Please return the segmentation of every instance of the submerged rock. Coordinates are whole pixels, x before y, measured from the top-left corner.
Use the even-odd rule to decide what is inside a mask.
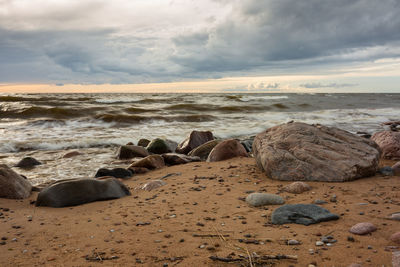
[[[70,158],[81,155],[83,154],[78,151],[72,151],[70,152],[69,152],[65,154],[64,154],[62,158]]]
[[[400,160],[400,132],[388,131],[384,131],[376,133],[370,138],[376,142],[382,151],[382,157],[386,159],[396,160]]]
[[[91,179],[74,179],[58,181],[41,191],[38,196],[36,202],[36,206],[63,207],[80,205],[83,204],[96,201],[120,198],[131,194],[128,188],[121,182],[117,179],[113,178],[101,180]]]
[[[142,138],[142,139],[139,140],[137,145],[140,146],[145,147],[149,146],[148,145],[151,141],[147,139]]]
[[[214,147],[210,153],[207,159],[208,162],[213,162],[220,161],[242,156],[243,157],[247,157],[248,155],[245,149],[241,143],[238,140],[234,139],[228,139],[221,142]]]
[[[177,152],[182,154],[186,154],[190,152],[190,151],[203,144],[214,139],[213,134],[209,131],[192,131],[186,139],[177,146],[176,151]]]
[[[246,198],[246,202],[250,205],[256,207],[267,205],[280,205],[285,203],[284,199],[281,196],[273,194],[265,193],[250,193]]]
[[[333,127],[327,127],[319,125],[310,125],[303,123],[294,122],[281,125],[270,128],[256,136],[253,145],[253,151],[258,167],[266,172],[269,177],[274,179],[292,181],[316,181],[339,182],[353,180],[359,178],[375,175],[378,168],[378,164],[380,156],[379,147],[372,141]]]
[[[37,165],[39,165],[43,164],[34,158],[32,157],[25,157],[15,165],[15,167],[24,168],[32,168]]]
[[[307,225],[313,224],[325,221],[335,220],[340,219],[338,215],[330,213],[328,210],[316,205],[312,204],[288,204],[275,209],[271,216],[271,220],[273,224],[279,224],[294,223],[298,224]]]
[[[19,199],[23,199],[29,197],[31,193],[32,186],[28,180],[24,178],[20,175],[15,172],[5,164],[0,164],[0,198]]]

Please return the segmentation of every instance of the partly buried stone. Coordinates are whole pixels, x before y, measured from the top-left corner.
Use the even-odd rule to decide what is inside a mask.
[[[381,174],[385,176],[393,176],[394,174],[392,167],[388,166],[385,166],[381,168],[377,171]]]
[[[392,234],[390,238],[390,240],[400,245],[400,232],[395,232],[397,233]]]
[[[163,157],[159,155],[149,155],[149,156],[134,162],[127,168],[130,169],[133,167],[140,167],[150,169],[158,169],[164,167],[165,165]]]
[[[207,142],[195,148],[188,153],[188,156],[196,156],[201,158],[201,160],[206,160],[208,156],[214,147],[222,141],[223,140],[216,140],[216,139]]]
[[[147,151],[148,151],[155,154],[160,154],[173,152],[167,141],[163,139],[159,138],[157,138],[153,140],[147,145]]]
[[[364,235],[368,234],[377,230],[377,229],[374,224],[367,222],[361,222],[363,223],[359,223],[351,227],[349,231],[354,234],[360,235]]]
[[[398,176],[400,176],[400,161],[396,163],[391,167],[393,172],[393,175]]]
[[[177,152],[183,154],[188,154],[190,151],[203,144],[214,139],[213,134],[209,131],[196,131],[194,130],[188,135],[186,139],[177,146],[176,151]]]
[[[36,201],[36,206],[62,207],[79,205],[91,202],[104,200],[115,199],[130,195],[131,194],[128,188],[121,182],[117,179],[113,178],[99,180],[93,179],[72,179],[59,181],[42,190],[39,194]]]
[[[167,184],[165,181],[161,180],[155,180],[151,181],[141,186],[140,189],[147,191],[150,191],[158,188]]]
[[[32,187],[29,181],[20,175],[15,172],[5,164],[0,164],[0,198],[21,199],[29,197],[31,193]]]
[[[173,153],[166,153],[161,155],[163,157],[165,164],[170,165],[176,165],[185,164],[191,162],[196,162],[202,160],[198,157],[194,157],[183,154]]]
[[[16,164],[15,167],[24,168],[32,168],[37,165],[39,165],[43,164],[34,158],[32,157],[25,157]]]
[[[250,193],[246,198],[246,202],[250,205],[256,207],[268,205],[281,205],[285,203],[284,199],[281,196],[273,194],[265,193]]]
[[[213,162],[225,160],[230,159],[236,157],[247,157],[248,155],[245,149],[241,143],[238,140],[234,139],[228,139],[221,142],[213,148],[209,155],[207,159],[208,162]]]
[[[250,153],[252,152],[252,146],[255,136],[250,136],[250,137],[243,139],[240,140],[240,142],[249,154]]]
[[[111,169],[101,168],[96,172],[95,177],[98,178],[98,177],[111,176],[117,178],[128,178],[132,177],[133,174],[131,170],[122,168],[117,168]]]
[[[395,212],[397,213],[393,213],[386,217],[386,219],[394,220],[396,221],[400,221],[400,212]]]
[[[283,190],[289,193],[298,194],[303,193],[303,192],[311,190],[311,186],[304,182],[294,182],[284,187]]]
[[[340,219],[338,215],[330,213],[328,210],[313,204],[288,204],[275,209],[273,213],[272,212],[271,220],[273,224],[280,224],[293,223],[305,225],[315,224],[320,222]]]
[[[380,153],[379,149],[373,141],[358,136],[337,128],[318,125],[312,125],[294,122],[272,127],[257,135],[253,143],[253,151],[258,167],[266,172],[267,176],[274,179],[290,181],[315,181],[338,182],[353,180],[359,178],[375,175],[378,168]]]
[[[118,149],[117,156],[118,159],[128,159],[138,157],[145,157],[149,155],[149,153],[145,148],[141,146],[127,145],[123,145]]]
[[[129,167],[128,169],[134,174],[143,174],[148,172],[149,170],[149,169],[142,167]]]
[[[83,154],[78,151],[72,151],[70,152],[69,152],[65,154],[64,154],[62,158],[70,158],[81,155]]]
[[[392,254],[392,267],[400,267],[400,251],[393,251]]]
[[[142,139],[139,140],[137,145],[140,146],[145,147],[149,146],[148,145],[151,141],[147,139],[142,138]]]
[[[376,133],[371,137],[372,140],[376,142],[382,151],[382,157],[386,159],[395,160],[400,160],[400,132],[388,131],[384,131]]]

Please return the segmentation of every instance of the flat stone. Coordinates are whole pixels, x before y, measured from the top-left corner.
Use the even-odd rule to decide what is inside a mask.
[[[372,223],[366,222],[361,222],[363,223],[359,223],[351,227],[349,231],[354,234],[361,235],[363,235],[368,234],[377,230],[377,228]]]
[[[273,194],[265,193],[250,193],[246,198],[246,202],[250,205],[256,207],[267,205],[280,205],[285,203],[285,202],[281,196]]]
[[[319,206],[312,204],[288,204],[275,209],[271,216],[271,222],[274,224],[280,224],[293,223],[307,225],[313,224],[325,221],[335,220],[339,219],[339,216],[331,213],[327,210]]]

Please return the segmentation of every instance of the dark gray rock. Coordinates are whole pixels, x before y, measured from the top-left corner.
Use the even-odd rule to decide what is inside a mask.
[[[267,205],[280,205],[285,203],[284,199],[281,196],[273,194],[265,193],[250,193],[246,198],[246,202],[250,205],[256,207]]]
[[[110,169],[102,168],[98,170],[95,175],[96,179],[98,177],[111,176],[117,178],[128,178],[132,177],[133,173],[130,170],[122,168],[118,168]]]
[[[140,146],[145,147],[149,146],[148,145],[151,141],[147,139],[142,138],[142,139],[139,140],[137,145]]]
[[[385,176],[393,176],[394,174],[392,167],[388,166],[386,166],[381,168],[380,168],[378,172],[381,174]]]
[[[271,220],[273,224],[280,224],[293,223],[305,225],[315,224],[321,222],[326,221],[335,220],[339,219],[339,216],[331,213],[327,210],[323,208],[313,204],[288,204],[278,208],[273,212],[271,216]]]
[[[15,167],[24,168],[32,168],[37,165],[39,165],[43,164],[34,158],[32,157],[25,157],[15,165]]]

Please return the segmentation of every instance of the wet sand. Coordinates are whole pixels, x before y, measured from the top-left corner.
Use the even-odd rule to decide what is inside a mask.
[[[91,203],[75,207],[59,208],[36,207],[30,203],[36,199],[37,193],[33,193],[29,199],[21,200],[0,199],[0,212],[4,218],[0,218],[0,242],[0,266],[240,266],[240,263],[225,263],[211,260],[210,256],[226,257],[230,255],[236,257],[251,255],[276,255],[281,254],[297,256],[297,260],[282,259],[270,262],[278,266],[346,266],[352,263],[360,263],[364,266],[391,266],[392,253],[389,246],[397,246],[389,238],[391,234],[400,231],[400,222],[386,219],[387,215],[400,211],[400,180],[398,176],[384,177],[379,175],[350,182],[336,183],[309,182],[313,190],[296,195],[280,191],[281,187],[291,183],[269,179],[256,167],[254,158],[237,158],[232,160],[210,163],[203,162],[167,167],[134,177],[123,182],[131,189],[132,195],[121,199]],[[321,206],[342,217],[338,220],[306,226],[294,224],[274,225],[269,223],[271,212],[279,206],[268,206],[260,208],[249,207],[243,199],[252,191],[278,193],[285,198],[287,204],[310,203],[317,199],[328,201]],[[349,227],[360,222],[372,222],[379,229],[368,236],[360,236],[349,234]],[[137,188],[150,180],[159,179],[168,174],[174,174],[165,178],[166,185],[149,192]],[[338,241],[330,246],[316,246],[316,242],[329,235]],[[291,238],[300,241],[300,245],[286,245]],[[390,166],[394,162],[387,161],[380,164]],[[329,201],[335,193],[337,202]],[[355,241],[349,241],[347,237],[353,237]]]

